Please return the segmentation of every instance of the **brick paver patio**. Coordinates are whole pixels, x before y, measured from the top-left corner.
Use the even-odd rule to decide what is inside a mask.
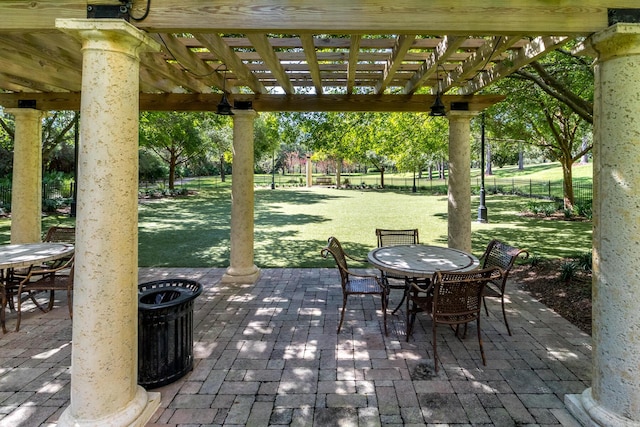
[[[337,269],[265,269],[256,285],[224,285],[219,283],[225,269],[140,269],[140,282],[167,277],[185,277],[200,281],[206,289],[194,304],[194,370],[181,379],[159,389],[163,402],[148,426],[399,426],[403,425],[514,426],[579,426],[564,407],[564,395],[580,393],[591,384],[591,338],[513,285],[508,310],[513,336],[506,334],[498,301],[489,301],[490,316],[482,316],[482,330],[488,366],[482,366],[474,325],[470,327],[466,340],[460,340],[447,328],[439,328],[438,351],[442,364],[438,375],[434,375],[431,345],[431,323],[427,316],[420,316],[412,337],[406,343],[404,312],[389,316],[389,337],[383,336],[380,301],[370,296],[350,297],[345,323],[339,336],[336,332],[342,300]],[[45,314],[33,310],[24,317],[20,333],[10,332],[0,338],[0,426],[53,426],[69,401],[70,380],[71,326],[64,300],[59,307]],[[15,325],[15,314],[7,313],[9,330]],[[393,291],[391,306],[398,301],[399,291]]]

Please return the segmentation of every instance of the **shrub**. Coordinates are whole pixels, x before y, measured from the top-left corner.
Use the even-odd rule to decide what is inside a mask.
[[[578,255],[575,259],[576,266],[582,270],[589,272],[593,271],[592,270],[592,251],[590,251],[585,253]]]
[[[565,282],[569,282],[571,279],[575,277],[578,268],[576,263],[572,262],[564,262],[561,266],[560,276],[560,280]]]
[[[527,264],[531,266],[532,267],[537,267],[541,265],[542,265],[545,260],[544,258],[539,255],[534,255],[529,256],[530,257],[523,261],[523,264]]]
[[[585,201],[576,203],[574,206],[574,210],[575,210],[577,215],[584,217],[588,219],[592,219],[593,214],[592,209],[592,202],[590,199],[589,201]]]

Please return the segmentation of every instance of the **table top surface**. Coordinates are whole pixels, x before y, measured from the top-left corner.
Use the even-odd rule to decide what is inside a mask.
[[[62,258],[74,252],[74,245],[65,243],[53,243],[45,242],[43,243],[34,243],[20,244],[0,245],[0,269],[17,268],[27,267],[39,263]]]
[[[410,277],[417,277],[421,278],[430,277],[437,271],[467,271],[475,269],[479,266],[479,259],[471,254],[455,249],[440,246],[418,245],[400,245],[377,248],[369,252],[368,261],[376,267],[384,271]]]

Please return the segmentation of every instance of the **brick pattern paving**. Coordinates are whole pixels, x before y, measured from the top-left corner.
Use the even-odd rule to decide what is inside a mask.
[[[489,300],[490,317],[482,316],[482,331],[488,366],[482,366],[474,324],[470,326],[466,339],[458,339],[448,327],[438,328],[438,350],[441,366],[438,376],[433,371],[430,319],[419,315],[412,337],[406,342],[404,312],[389,316],[389,337],[383,335],[379,300],[372,296],[350,296],[342,332],[336,335],[342,297],[336,269],[264,269],[256,285],[230,285],[218,283],[225,269],[141,269],[140,282],[167,277],[184,277],[200,281],[206,287],[194,306],[194,369],[182,379],[156,390],[162,393],[161,407],[154,415],[148,427],[183,426],[478,426],[579,426],[563,406],[564,394],[580,393],[590,385],[592,339],[523,292],[512,290],[508,310],[513,336],[506,334],[498,301]],[[51,312],[45,314],[32,310],[24,317],[20,333],[10,332],[0,338],[0,426],[54,426],[63,409],[69,404],[71,328],[64,300]],[[16,315],[8,313],[8,329],[13,327]],[[393,291],[390,306],[399,300],[399,291]]]

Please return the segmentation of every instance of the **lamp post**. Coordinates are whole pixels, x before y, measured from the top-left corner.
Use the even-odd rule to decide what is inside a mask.
[[[484,223],[488,222],[487,217],[487,209],[485,205],[485,187],[484,183],[485,165],[485,114],[486,113],[482,112],[481,133],[481,147],[480,176],[481,180],[480,189],[480,204],[478,210],[478,222]]]
[[[414,168],[413,175],[413,183],[412,192],[415,193],[417,192],[416,181],[416,173]]]
[[[272,155],[272,174],[271,189],[275,189],[275,151]]]

